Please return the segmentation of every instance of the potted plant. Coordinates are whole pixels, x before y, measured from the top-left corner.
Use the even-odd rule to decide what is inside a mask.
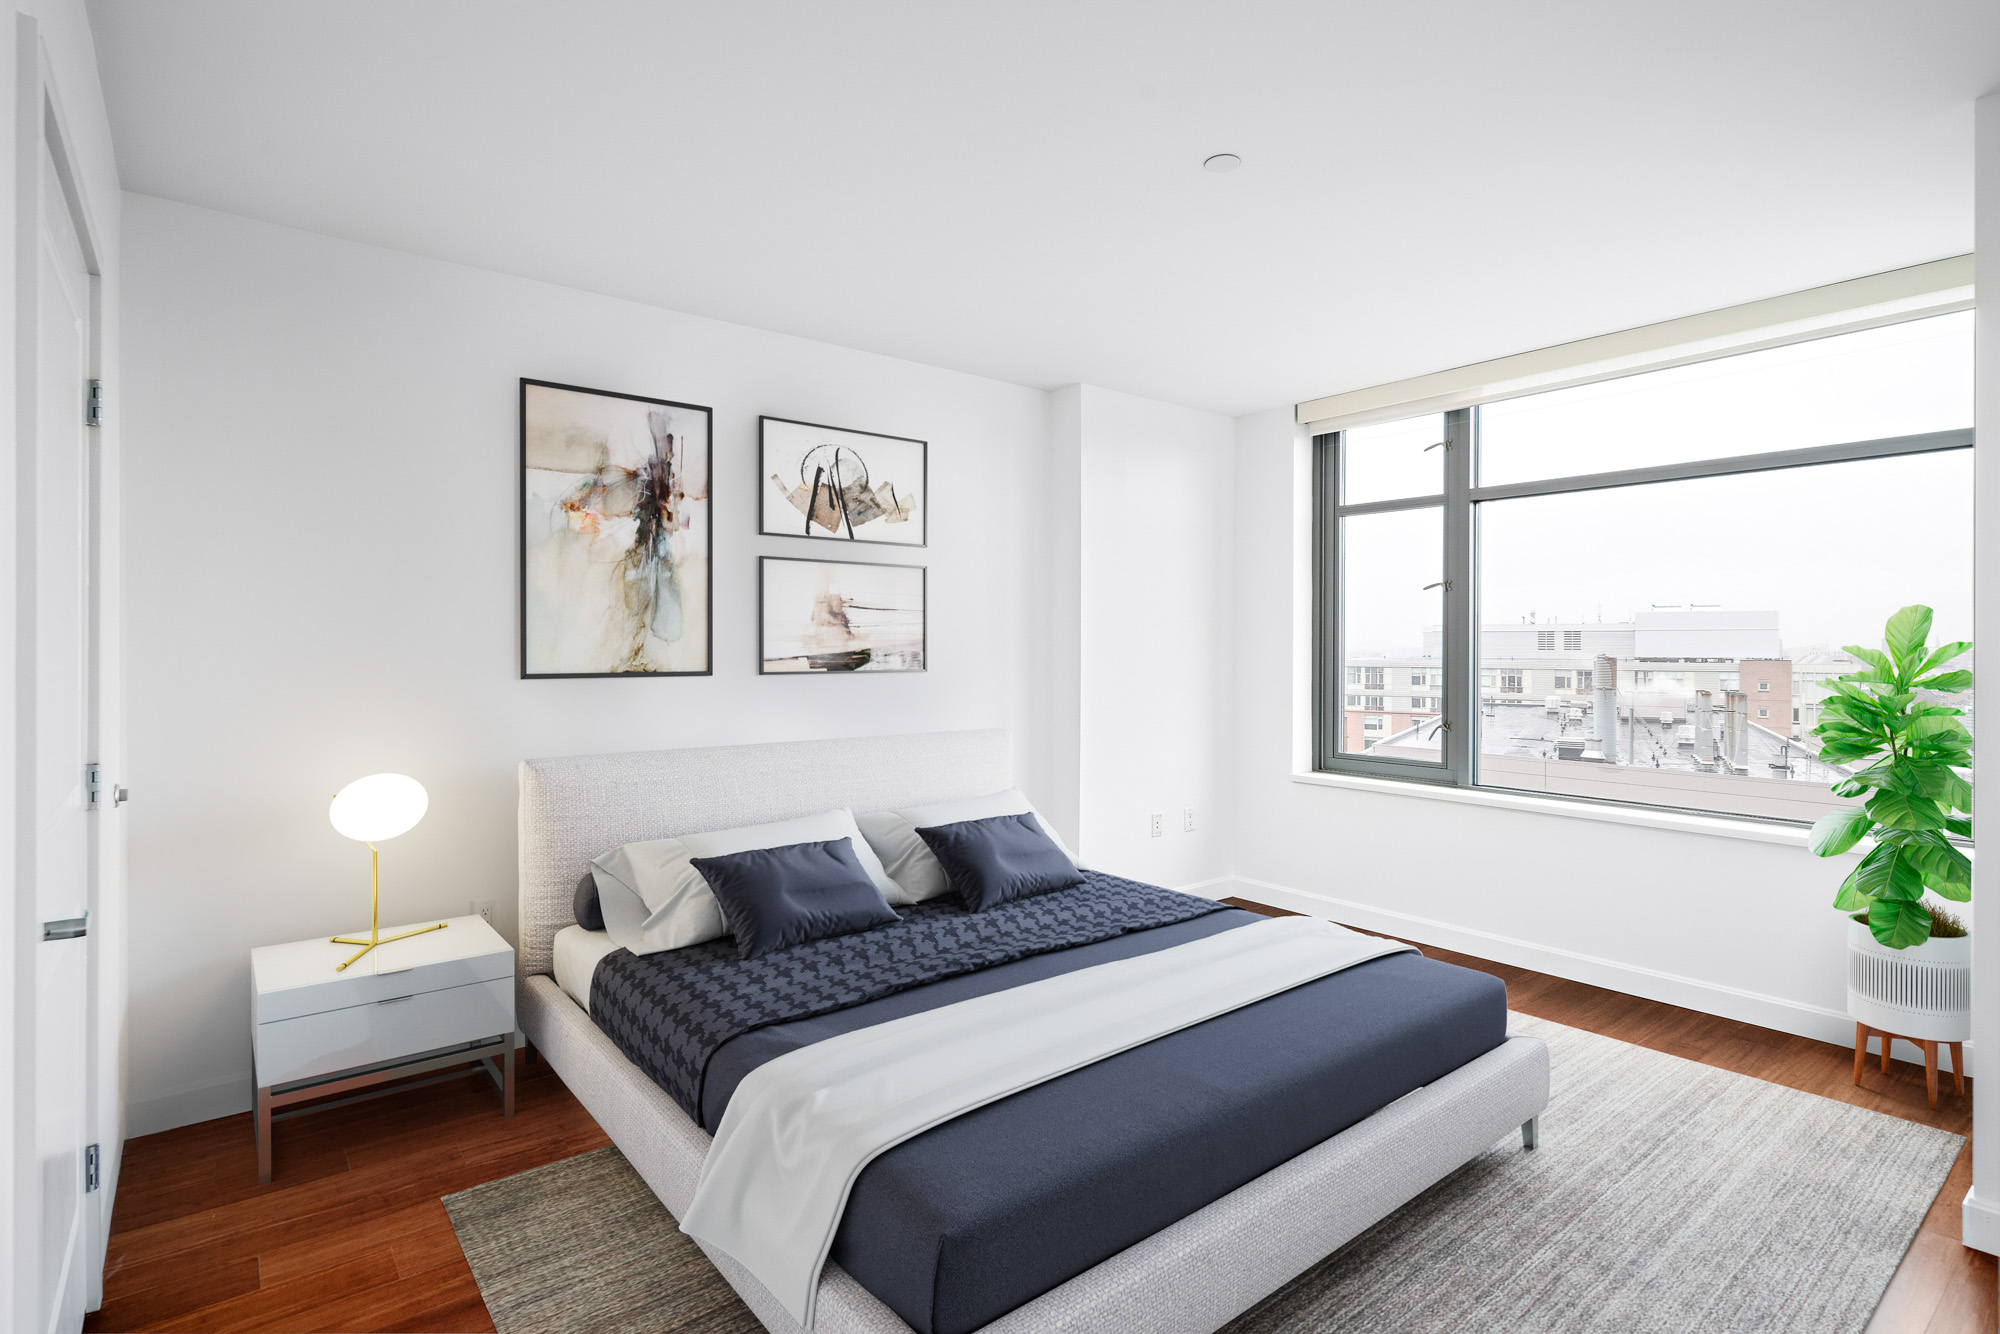
[[[1872,838],[1873,845],[1842,883],[1833,905],[1849,916],[1848,1012],[1857,1022],[1857,1079],[1868,1032],[1884,1035],[1896,1035],[1924,1045],[1935,1092],[1935,1044],[1963,1042],[1969,1035],[1970,941],[1962,924],[1940,905],[1926,904],[1926,892],[1946,900],[1967,901],[1971,892],[1971,862],[1948,836],[1970,836],[1971,787],[1960,771],[1971,764],[1970,739],[1960,709],[1942,701],[1971,687],[1972,672],[1948,667],[1973,647],[1964,641],[1928,647],[1933,615],[1929,607],[1909,605],[1888,618],[1884,651],[1849,645],[1846,649],[1864,668],[1834,680],[1814,734],[1822,743],[1820,758],[1839,765],[1864,765],[1833,786],[1835,796],[1863,799],[1861,807],[1825,815],[1813,826],[1810,849],[1819,856],[1839,855]]]

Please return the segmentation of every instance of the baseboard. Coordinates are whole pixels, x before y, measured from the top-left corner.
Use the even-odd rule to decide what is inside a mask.
[[[1234,876],[1219,876],[1191,884],[1174,887],[1179,892],[1215,899],[1225,898],[1234,894],[1240,882]]]
[[[1239,876],[1232,878],[1235,896],[1462,953],[1820,1041],[1852,1050],[1854,1021],[1842,1011],[1598,957]],[[1922,1064],[1923,1052],[1912,1044],[1897,1042],[1892,1051],[1895,1058]],[[1965,1044],[1967,1075],[1977,1069],[1972,1043]]]
[[[1968,1188],[1962,1203],[1962,1239],[1965,1246],[1990,1254],[2000,1255],[2000,1207],[1977,1198],[1975,1188]]]
[[[133,1138],[203,1121],[250,1111],[252,1106],[251,1075],[246,1071],[241,1074],[150,1097],[129,1099],[126,1108],[126,1135]]]

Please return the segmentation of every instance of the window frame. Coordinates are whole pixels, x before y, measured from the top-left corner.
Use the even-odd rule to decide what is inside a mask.
[[[1470,408],[1444,412],[1444,492],[1433,495],[1340,505],[1342,431],[1315,436],[1312,455],[1314,592],[1312,602],[1313,691],[1312,752],[1315,770],[1470,787],[1470,755],[1464,744],[1467,728],[1454,720],[1465,716],[1453,703],[1474,697],[1469,658],[1453,651],[1452,622],[1468,599],[1469,548],[1454,561],[1455,536],[1448,506],[1468,493],[1471,471]],[[1342,588],[1343,553],[1337,538],[1340,520],[1361,515],[1444,507],[1443,599],[1446,627],[1441,685],[1432,689],[1439,698],[1438,719],[1441,759],[1438,763],[1344,751],[1344,718],[1339,690],[1329,695],[1327,685],[1342,680],[1344,658],[1339,611],[1328,591]],[[1424,669],[1437,681],[1439,669],[1427,663]]]
[[[1755,473],[1964,449],[1974,445],[1973,427],[1484,486],[1475,481],[1479,405],[1444,410],[1444,492],[1343,506],[1340,493],[1345,429],[1324,430],[1312,436],[1312,768],[1317,773],[1396,779],[1416,783],[1500,792],[1515,790],[1477,782],[1476,718],[1481,699],[1476,556],[1480,507],[1487,502]],[[1344,751],[1342,616],[1339,601],[1344,565],[1338,537],[1342,518],[1427,507],[1442,509],[1443,628],[1441,687],[1436,689],[1441,758],[1438,763]],[[1696,809],[1557,793],[1534,793],[1552,800],[1653,810],[1691,811]],[[1721,818],[1793,824],[1782,819],[1701,809],[1696,813]],[[1437,666],[1425,665],[1433,680],[1441,678]]]

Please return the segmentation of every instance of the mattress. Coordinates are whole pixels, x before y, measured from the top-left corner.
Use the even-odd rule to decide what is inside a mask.
[[[552,943],[554,976],[559,987],[588,1014],[590,1007],[590,989],[598,963],[607,955],[619,948],[607,932],[588,930],[580,925],[573,924],[555,933]]]
[[[1401,953],[1369,962],[1150,1043],[977,1110],[906,1142],[873,1161],[856,1179],[831,1258],[921,1334],[966,1334],[1203,1207],[1398,1099],[1499,1046],[1505,1039],[1505,992],[1497,978]],[[766,1061],[828,1036],[1081,967],[1169,947],[1257,920],[1241,910],[1222,910],[919,985],[812,1017],[755,1028],[725,1041],[708,1060],[699,1118],[712,1128],[741,1078]],[[577,941],[570,966],[581,965],[588,942]]]

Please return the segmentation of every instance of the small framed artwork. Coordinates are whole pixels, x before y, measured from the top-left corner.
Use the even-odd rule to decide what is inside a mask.
[[[812,674],[869,672],[920,672],[926,670],[926,568],[917,566],[763,557],[760,566],[761,674]]]
[[[927,545],[927,442],[765,416],[760,418],[760,530],[762,534],[921,547]]]
[[[521,383],[521,677],[526,678],[617,676],[706,675],[712,671],[710,462],[711,409],[686,403],[524,379]]]

